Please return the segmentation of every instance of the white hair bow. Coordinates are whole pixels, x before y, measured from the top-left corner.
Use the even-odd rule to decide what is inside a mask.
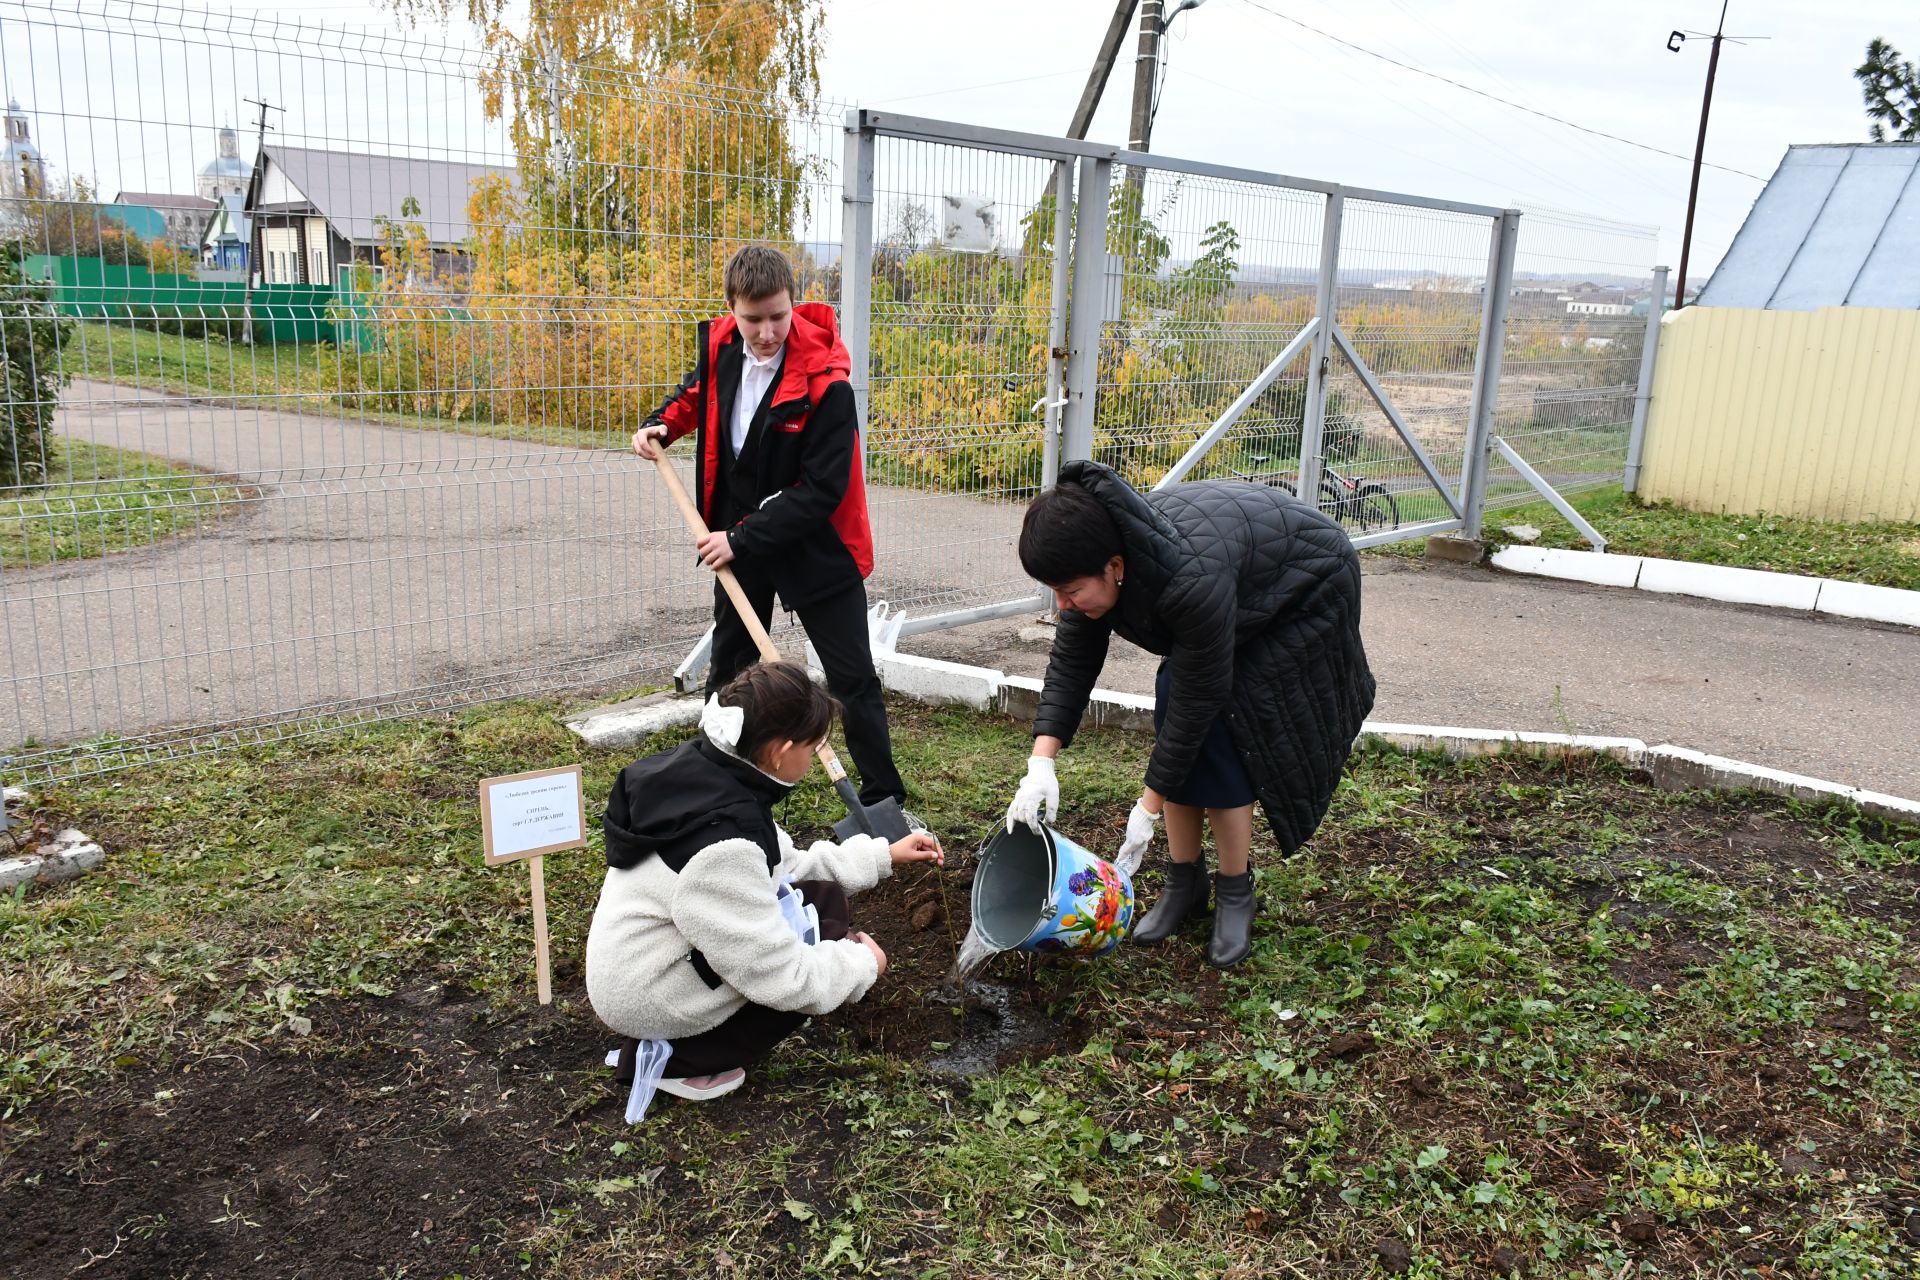
[[[716,696],[709,699],[704,706],[700,720],[700,729],[712,742],[730,755],[737,755],[744,722],[744,708],[720,705]]]

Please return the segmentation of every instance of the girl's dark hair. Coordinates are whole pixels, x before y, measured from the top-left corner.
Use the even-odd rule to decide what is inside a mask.
[[[1042,491],[1030,504],[1024,518],[1018,546],[1019,559],[1026,574],[1044,584],[1057,587],[1078,578],[1099,575],[1113,557],[1124,553],[1122,537],[1101,501],[1079,484],[1063,483]]]
[[[720,690],[717,696],[721,705],[741,708],[745,714],[737,751],[741,758],[754,762],[768,745],[788,741],[811,744],[824,738],[840,708],[838,702],[810,680],[804,668],[789,661],[757,663],[742,670]]]

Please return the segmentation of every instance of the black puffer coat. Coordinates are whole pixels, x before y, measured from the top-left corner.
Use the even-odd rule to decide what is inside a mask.
[[[1147,767],[1146,785],[1164,794],[1184,782],[1210,726],[1222,713],[1281,849],[1289,854],[1310,838],[1323,817],[1376,691],[1360,636],[1361,572],[1349,539],[1334,521],[1280,489],[1239,481],[1198,481],[1142,496],[1105,465],[1078,461],[1061,467],[1060,483],[1082,485],[1103,503],[1123,538],[1125,571],[1117,606],[1098,620],[1063,611],[1054,641],[1033,732],[1070,742],[1104,663],[1112,633],[1172,660],[1169,711]]]

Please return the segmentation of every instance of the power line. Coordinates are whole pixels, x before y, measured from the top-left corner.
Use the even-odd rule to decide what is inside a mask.
[[[1361,46],[1254,0],[1241,0],[1248,6],[1347,48],[1405,70],[1436,80],[1477,96],[1578,131],[1642,150],[1691,163],[1691,157],[1586,126],[1496,95],[1448,77]],[[1705,166],[1761,182],[1767,180],[1758,175],[1719,164]]]

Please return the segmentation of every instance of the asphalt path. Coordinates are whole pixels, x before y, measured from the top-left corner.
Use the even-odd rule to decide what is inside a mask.
[[[91,442],[151,453],[228,477],[246,488],[242,501],[209,508],[199,527],[108,556],[5,571],[0,580],[5,646],[0,673],[0,744],[65,742],[97,735],[182,734],[194,729],[391,706],[598,687],[672,670],[711,620],[712,578],[693,561],[690,536],[654,468],[623,447],[573,448],[321,416],[270,400],[192,400],[77,380],[64,395],[56,426],[74,449]],[[1018,503],[874,486],[869,499],[882,561],[871,591],[923,613],[1028,590],[1011,550]],[[687,445],[674,448],[683,483],[691,481]],[[776,635],[794,647],[776,614]]]
[[[1920,631],[1790,611],[1741,606],[1383,557],[1365,557],[1362,633],[1379,688],[1372,719],[1402,723],[1627,736],[1673,744],[1900,796],[1920,799]],[[1044,674],[1047,646],[1029,618],[913,637],[904,649],[1033,676]],[[1116,639],[1100,683],[1115,690],[1151,695],[1156,658]]]
[[[673,666],[706,625],[712,584],[686,553],[685,531],[651,467],[616,448],[569,448],[317,416],[265,402],[201,402],[79,381],[66,394],[57,427],[71,439],[142,450],[238,479],[249,496],[192,531],[111,556],[7,572],[0,580],[6,643],[0,690],[0,742],[56,743],[103,733],[133,735],[389,704],[592,687]],[[1920,797],[1920,632],[1888,626],[1367,556],[1363,630],[1380,689],[1375,720],[1626,735],[1682,745],[1909,797]],[[869,590],[923,615],[1025,589],[1011,550],[1021,504],[1006,497],[935,495],[876,485],[869,491],[881,562]],[[1027,616],[908,638],[902,648],[1033,675],[1044,672],[1046,645]],[[1110,688],[1151,692],[1154,658],[1117,642],[1102,680]]]

